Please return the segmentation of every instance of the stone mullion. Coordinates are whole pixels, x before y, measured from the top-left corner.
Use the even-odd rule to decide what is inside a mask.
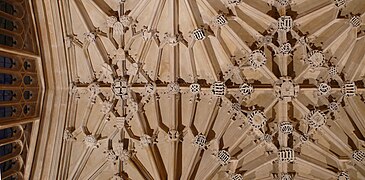
[[[0,123],[0,128],[7,128],[22,124],[32,123],[33,122],[39,120],[39,118],[38,117],[24,118],[20,119],[16,117],[10,119],[8,120],[7,118],[7,120]]]
[[[21,76],[21,74],[19,74],[23,71],[17,70],[13,69],[15,70],[4,68],[0,68],[0,72],[6,74],[14,75],[18,75]],[[6,86],[6,84],[1,84],[1,87]]]
[[[35,60],[40,61],[40,56],[38,55],[36,55],[27,51],[15,48],[13,48],[5,46],[0,46],[0,52],[5,52],[11,54],[11,56],[15,56],[15,57],[19,55],[23,57],[24,58],[37,59]]]
[[[119,48],[119,44],[118,43],[114,38],[113,35],[114,37],[113,30],[112,28],[109,28],[107,33],[107,37],[108,37],[110,41],[117,50]]]
[[[0,101],[0,106],[14,106],[21,105],[19,106],[24,105],[25,102],[22,102],[18,100],[19,101]]]
[[[236,63],[233,58],[230,58],[233,56],[229,49],[227,45],[224,41],[221,34],[222,34],[222,28],[220,27],[219,26],[215,34],[215,35],[217,39],[220,43],[219,43],[224,51],[226,56],[230,61],[229,61],[233,67]],[[204,6],[211,11],[211,14],[217,15],[220,13],[219,6],[221,5],[223,5],[218,2],[210,3],[205,0],[203,1],[197,1],[198,4],[202,6]],[[239,76],[241,80],[243,80],[245,79],[242,73],[240,73]],[[228,25],[227,28],[230,28]],[[210,17],[213,18],[215,17]]]

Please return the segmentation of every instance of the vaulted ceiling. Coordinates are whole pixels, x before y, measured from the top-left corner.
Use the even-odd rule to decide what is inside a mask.
[[[365,179],[365,154],[364,147],[365,123],[364,83],[365,63],[365,2],[361,0],[221,0],[66,0],[59,2],[60,12],[65,40],[68,81],[70,85],[58,178],[63,179],[270,179],[341,179]]]

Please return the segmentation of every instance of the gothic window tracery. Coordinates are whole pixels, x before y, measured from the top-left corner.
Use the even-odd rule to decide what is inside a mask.
[[[32,1],[24,0],[0,0],[0,95],[0,157],[1,161],[0,165],[1,177],[6,180],[19,179],[24,179],[23,174],[25,170],[25,162],[30,152],[28,148],[30,148],[31,130],[35,122],[39,117],[40,102],[42,96],[40,78],[44,78],[39,73],[39,68],[41,65],[41,58],[38,51],[38,41],[36,38],[36,31],[33,12]]]

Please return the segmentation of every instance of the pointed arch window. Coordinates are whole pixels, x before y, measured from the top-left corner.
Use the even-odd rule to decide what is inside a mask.
[[[16,80],[13,76],[13,75],[10,74],[0,73],[0,84],[14,84],[12,83]]]
[[[0,44],[3,45],[11,47],[13,47],[16,43],[14,40],[14,38],[10,36],[2,34],[0,34]]]
[[[3,139],[9,138],[13,136],[13,128],[8,128],[4,129],[1,129],[0,132],[0,140]]]
[[[7,30],[12,31],[16,28],[15,23],[13,21],[0,16],[0,28]]]
[[[14,148],[12,143],[10,143],[2,146],[0,146],[0,157],[3,156],[4,156],[11,153],[11,151],[12,153]]]
[[[3,68],[9,68],[9,69],[15,66],[15,62],[12,58],[1,56],[0,57],[0,67]]]
[[[8,14],[13,15],[17,12],[16,11],[13,5],[8,3],[3,0],[0,0],[0,11],[4,12]]]
[[[11,101],[15,95],[15,93],[13,91],[9,90],[0,90],[0,101]]]
[[[15,165],[15,161],[11,160],[7,160],[9,161],[6,161],[0,164],[0,170],[1,172],[5,172],[9,170]]]
[[[0,118],[2,118],[11,117],[13,114],[15,110],[13,107],[9,106],[0,106]]]

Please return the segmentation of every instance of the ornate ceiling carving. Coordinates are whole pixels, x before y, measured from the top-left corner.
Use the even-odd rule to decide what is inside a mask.
[[[360,0],[345,1],[333,0],[127,0],[68,0],[61,2],[67,49],[70,85],[70,102],[64,135],[62,171],[67,179],[254,179],[322,179],[345,178],[360,179],[365,178],[365,150],[364,138],[365,132],[364,75],[365,57],[364,20],[365,4]]]

